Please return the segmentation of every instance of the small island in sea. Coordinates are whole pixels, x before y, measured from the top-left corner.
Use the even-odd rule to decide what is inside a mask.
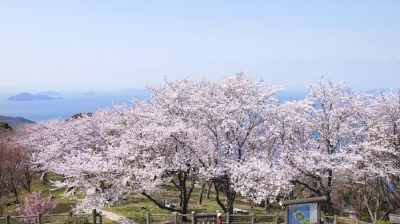
[[[16,95],[8,97],[7,100],[22,101],[40,100],[53,100],[60,99],[62,98],[57,98],[51,97],[47,95],[44,94],[34,95],[28,92],[23,92]]]

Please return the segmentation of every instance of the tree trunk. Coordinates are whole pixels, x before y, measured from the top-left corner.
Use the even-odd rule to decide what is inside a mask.
[[[215,189],[216,197],[217,204],[221,207],[224,212],[227,213],[227,209],[223,202],[221,201],[219,195],[219,191],[216,185],[214,185]]]
[[[226,214],[228,211],[229,213],[233,213],[233,205],[235,201],[236,193],[231,187],[229,176],[224,175],[226,176],[221,177],[216,180],[215,181],[214,186],[216,193],[216,199],[218,204]],[[226,197],[227,198],[226,205],[220,200],[219,193],[222,192]]]
[[[187,214],[188,210],[189,201],[195,186],[195,180],[191,179],[190,178],[189,174],[190,170],[188,168],[188,171],[181,171],[178,173],[173,174],[176,175],[176,179],[171,180],[171,182],[176,188],[179,192],[179,208],[173,208],[169,206],[166,206],[166,204],[157,200],[150,195],[149,195],[145,192],[140,193],[147,198],[160,208],[163,209],[173,212],[178,212],[182,214]],[[185,217],[182,217],[183,221],[187,221],[187,217],[183,216]]]
[[[43,172],[45,173],[42,173],[40,180],[41,180],[46,183],[48,182],[48,176],[47,172]]]
[[[15,196],[15,201],[18,205],[20,203],[19,198],[19,196],[18,189],[14,189],[13,192]]]
[[[179,176],[178,174],[179,182],[179,186],[180,192],[181,198],[180,196],[181,213],[183,214],[187,214],[188,207],[189,201],[195,186],[195,184],[194,180],[189,181],[188,178],[189,178],[188,173],[190,172],[189,170],[186,172],[182,172]],[[183,218],[183,221],[187,221],[187,217],[185,215]],[[190,181],[190,186],[186,186],[186,182]]]
[[[210,195],[212,186],[212,183],[207,183],[208,186],[207,191],[207,199],[210,199]]]
[[[329,216],[333,216],[334,214],[334,210],[332,201],[331,197],[332,187],[332,177],[333,173],[332,170],[329,169],[328,171],[327,188],[325,192],[323,193],[326,195],[323,195],[327,198],[326,205],[326,211]]]
[[[328,215],[329,216],[333,216],[334,214],[334,210],[333,205],[330,194],[326,196],[327,200],[326,201],[326,211]]]
[[[269,213],[271,209],[270,203],[268,199],[265,199],[264,206],[266,212]]]
[[[376,223],[376,220],[375,220],[373,212],[371,206],[370,207],[369,202],[366,196],[367,195],[363,195],[363,200],[365,207],[366,207],[371,220],[374,223]]]
[[[230,192],[226,194],[227,198],[227,211],[231,214],[233,213],[234,203],[236,195],[236,192],[232,191],[230,191]]]
[[[202,204],[203,194],[203,193],[205,189],[205,184],[206,183],[202,184],[200,192],[198,199],[198,205],[201,205]]]

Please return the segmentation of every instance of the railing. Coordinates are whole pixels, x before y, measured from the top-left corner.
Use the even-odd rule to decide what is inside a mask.
[[[246,215],[242,214],[228,214],[221,214],[222,224],[276,224],[285,223],[285,217],[278,214],[275,215],[251,214]],[[146,223],[149,224],[161,223],[176,224],[195,224],[195,218],[196,214],[194,213],[189,214],[171,213],[168,214],[164,213],[163,214],[159,213],[155,214],[147,213]],[[371,223],[365,222],[358,219],[353,219],[344,217],[334,216],[322,216],[321,219],[321,223],[326,224],[373,224]],[[218,214],[214,214],[215,217]]]
[[[68,218],[77,218],[79,219],[72,223],[87,224],[103,224],[103,220],[101,212],[97,212],[97,210],[93,208],[92,213],[82,213],[78,214],[78,213],[75,214],[71,212],[67,213],[59,214],[45,214],[37,213],[36,215],[22,216],[11,216],[9,215],[5,217],[0,217],[0,223],[10,224],[15,222],[12,221],[21,221],[33,223],[38,224],[58,224],[65,223],[65,221],[61,221],[58,219],[67,217]]]
[[[363,221],[362,222],[359,218],[353,219],[345,217],[341,217],[334,215],[336,216],[323,216],[322,219],[324,222],[324,224],[371,224],[371,223]]]
[[[399,224],[400,222],[400,215],[396,214],[389,214],[389,219],[390,223],[394,223]]]
[[[241,214],[231,214],[227,213],[221,215],[221,220],[222,220],[221,224],[254,224],[258,223],[259,224],[263,223],[267,224],[278,224],[284,221],[284,217],[277,215],[279,214],[273,215],[265,215],[247,214],[249,215]],[[174,213],[147,213],[146,220],[147,224],[163,223],[178,224],[196,224],[195,221],[196,213],[192,212],[191,214],[181,214],[176,212]],[[209,214],[212,215],[217,216],[216,212],[215,214]],[[202,214],[197,214],[200,215]]]

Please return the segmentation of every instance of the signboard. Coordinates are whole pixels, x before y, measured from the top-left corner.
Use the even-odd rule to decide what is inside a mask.
[[[399,224],[400,222],[400,215],[393,214],[389,214],[389,219],[390,223],[397,224]]]
[[[282,204],[286,206],[286,215],[285,224],[320,224],[320,202],[326,201],[326,197],[317,197],[313,198],[302,199],[283,201]]]
[[[288,206],[288,223],[291,224],[308,224],[317,223],[318,217],[317,207],[317,203],[307,203],[303,204],[293,204]]]
[[[216,224],[217,222],[217,214],[197,214],[194,216],[195,222],[197,224]]]

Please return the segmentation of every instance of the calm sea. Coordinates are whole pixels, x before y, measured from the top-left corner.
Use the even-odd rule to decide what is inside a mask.
[[[0,94],[0,115],[19,117],[23,117],[37,122],[57,118],[65,119],[77,113],[84,112],[93,112],[99,109],[106,108],[110,108],[115,104],[129,104],[133,98],[142,99],[148,98],[148,93],[144,92],[138,92],[134,93],[128,92],[104,92],[100,93],[89,94],[75,93],[62,93],[51,97],[60,97],[63,99],[47,100],[21,101],[12,101],[6,99],[12,95],[4,93]]]
[[[23,117],[36,122],[41,121],[58,118],[65,119],[77,113],[84,112],[94,112],[99,109],[106,108],[110,108],[115,104],[125,104],[129,105],[132,99],[135,98],[141,100],[149,97],[149,93],[146,91],[135,91],[133,92],[128,91],[124,92],[104,92],[91,94],[75,93],[62,93],[53,97],[62,97],[62,99],[50,100],[22,101],[11,101],[6,99],[14,94],[0,93],[0,115],[19,117]],[[304,98],[306,94],[302,92],[282,92],[277,95],[277,98],[283,101],[290,100],[295,100]]]

